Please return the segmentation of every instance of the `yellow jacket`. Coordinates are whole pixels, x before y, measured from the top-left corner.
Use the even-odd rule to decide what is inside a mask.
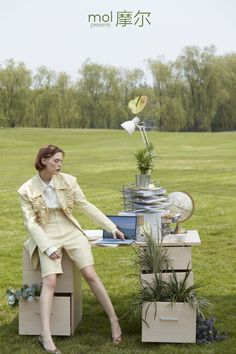
[[[18,190],[24,220],[24,224],[29,233],[30,237],[24,244],[30,255],[30,257],[35,268],[38,266],[38,253],[35,251],[37,247],[43,252],[54,245],[52,243],[46,234],[43,227],[48,221],[48,209],[45,201],[42,196],[43,192],[43,187],[38,174],[23,184]],[[82,233],[84,233],[79,223],[72,213],[73,206],[76,205],[91,219],[102,228],[110,232],[114,230],[116,226],[98,209],[86,199],[75,177],[64,173],[60,173],[52,177],[57,195],[59,204],[67,217],[75,224]]]

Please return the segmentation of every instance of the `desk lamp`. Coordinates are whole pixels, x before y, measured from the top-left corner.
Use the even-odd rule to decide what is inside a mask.
[[[146,131],[145,123],[144,122],[140,122],[140,120],[137,116],[132,119],[133,120],[126,121],[120,125],[131,135],[134,132],[136,127],[140,130],[143,142],[146,148],[148,148],[149,144],[147,136]]]

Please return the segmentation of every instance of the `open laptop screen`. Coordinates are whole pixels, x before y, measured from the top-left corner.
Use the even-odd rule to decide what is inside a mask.
[[[136,238],[137,221],[137,217],[135,216],[117,216],[107,215],[108,218],[125,234],[125,238],[127,239],[131,239],[135,240]],[[110,233],[105,230],[103,230],[103,238],[108,239],[112,239],[113,237],[112,233]]]

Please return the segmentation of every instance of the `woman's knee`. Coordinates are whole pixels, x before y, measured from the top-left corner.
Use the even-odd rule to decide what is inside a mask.
[[[43,279],[43,286],[46,286],[48,288],[55,289],[56,285],[56,274],[50,274],[52,275],[45,276]]]
[[[84,279],[89,283],[97,280],[98,278],[98,277],[95,270],[93,266],[88,266],[86,267],[81,269],[81,273]]]

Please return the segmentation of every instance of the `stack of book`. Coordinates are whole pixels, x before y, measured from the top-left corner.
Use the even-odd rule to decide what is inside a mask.
[[[170,203],[168,200],[168,196],[164,187],[155,187],[147,189],[139,189],[134,185],[130,184],[123,186],[123,193],[124,209],[127,211],[131,211],[139,213],[146,213],[144,212],[153,213],[161,213],[159,214],[165,213],[170,205]]]
[[[171,207],[171,202],[169,198],[165,188],[152,184],[152,187],[147,189],[138,189],[135,184],[129,184],[123,186],[122,194],[123,194],[124,211],[119,214],[126,215],[144,215],[144,223],[149,223],[151,227],[154,238],[157,233],[158,228],[161,233],[162,237],[172,232],[171,224],[176,222],[180,219],[181,214],[174,213],[170,211]]]

